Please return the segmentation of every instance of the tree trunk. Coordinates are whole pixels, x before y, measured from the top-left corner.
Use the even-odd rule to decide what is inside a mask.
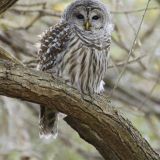
[[[0,95],[17,98],[28,101],[49,106],[55,106],[57,110],[68,115],[65,119],[68,124],[79,133],[82,138],[94,146],[101,154],[106,160],[160,160],[159,156],[151,147],[147,142],[140,134],[132,125],[128,120],[122,117],[114,107],[111,107],[109,103],[105,97],[96,95],[94,96],[93,100],[89,97],[86,96],[82,98],[78,91],[70,87],[64,83],[59,79],[53,79],[51,75],[47,73],[42,72],[29,69],[19,65],[15,65],[11,63],[7,62],[0,62]]]

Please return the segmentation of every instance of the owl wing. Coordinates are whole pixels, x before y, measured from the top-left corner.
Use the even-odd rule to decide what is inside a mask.
[[[53,27],[51,27],[43,33],[42,34],[41,36],[39,50],[38,49],[39,64],[37,68],[40,70],[49,72],[50,70],[54,75],[53,70],[54,68],[58,68],[56,67],[63,58],[63,53],[66,51],[70,37],[70,26],[66,23],[61,23]],[[47,137],[47,138],[51,136],[56,137],[57,133],[57,111],[56,111],[52,108],[46,107],[41,105],[40,108],[40,136],[43,137]]]
[[[40,70],[47,71],[54,68],[62,59],[63,57],[62,53],[66,50],[70,36],[71,31],[70,30],[70,26],[66,23],[61,23],[53,27],[51,27],[40,35],[41,39],[40,40],[40,44],[38,52],[39,62],[39,64],[38,69]]]

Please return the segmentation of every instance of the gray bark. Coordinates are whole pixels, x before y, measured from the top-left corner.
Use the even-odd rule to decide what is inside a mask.
[[[147,142],[136,129],[132,125],[128,120],[121,116],[115,108],[111,107],[106,97],[95,95],[94,99],[91,103],[91,98],[85,96],[83,100],[81,96],[76,89],[74,89],[64,83],[59,79],[54,79],[50,74],[26,68],[20,65],[16,65],[12,63],[6,62],[0,62],[0,95],[16,98],[40,104],[47,106],[54,106],[59,111],[68,115],[65,119],[68,124],[79,133],[80,137],[82,138],[94,146],[101,154],[106,160],[160,160],[159,156],[151,147]]]

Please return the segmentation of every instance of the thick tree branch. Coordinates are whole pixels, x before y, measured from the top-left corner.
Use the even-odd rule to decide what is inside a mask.
[[[15,3],[18,1],[16,0],[1,0],[0,3],[0,14],[4,12],[9,8]]]
[[[136,129],[132,126],[130,122],[122,117],[114,108],[110,106],[108,101],[102,96],[95,96],[92,104],[89,97],[85,97],[85,100],[82,99],[80,94],[74,89],[66,85],[58,79],[53,79],[50,74],[32,70],[24,67],[7,62],[0,62],[0,94],[3,95],[20,99],[48,106],[56,107],[57,110],[64,113],[68,115],[65,119],[70,126],[76,130],[83,139],[95,146],[102,155],[106,160],[159,160],[160,158]]]

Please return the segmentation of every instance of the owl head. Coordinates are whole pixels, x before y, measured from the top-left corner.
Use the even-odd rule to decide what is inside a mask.
[[[111,25],[111,17],[109,12],[108,9],[105,4],[104,4],[98,0],[76,0],[67,7],[62,17],[62,19],[73,25],[79,29],[86,32],[90,31],[95,32],[93,31],[103,30]]]

